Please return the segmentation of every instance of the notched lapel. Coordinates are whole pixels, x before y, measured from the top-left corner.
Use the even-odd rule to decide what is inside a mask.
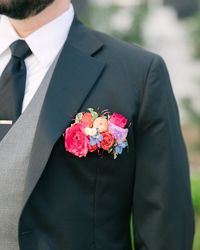
[[[67,41],[62,51],[49,86],[42,108],[37,126],[36,133],[33,144],[27,177],[22,208],[24,207],[28,199],[39,179],[49,158],[52,149],[56,141],[62,134],[67,126],[69,126],[72,118],[79,110],[87,98],[101,74],[106,64],[90,55],[97,51],[104,45],[94,36],[91,33],[75,16]]]

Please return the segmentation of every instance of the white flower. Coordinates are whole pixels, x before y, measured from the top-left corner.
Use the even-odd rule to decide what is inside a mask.
[[[96,128],[92,128],[86,127],[85,130],[85,134],[88,136],[95,136],[97,133],[97,129]]]

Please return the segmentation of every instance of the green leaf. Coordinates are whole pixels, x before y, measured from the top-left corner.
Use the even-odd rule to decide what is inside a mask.
[[[117,156],[116,152],[113,152],[114,159],[118,158],[117,157]]]
[[[81,113],[78,113],[75,118],[75,123],[80,123],[82,119],[83,115],[82,111]]]
[[[88,108],[88,111],[92,114],[93,120],[97,119],[99,115],[98,114],[96,111],[95,112],[93,108]]]

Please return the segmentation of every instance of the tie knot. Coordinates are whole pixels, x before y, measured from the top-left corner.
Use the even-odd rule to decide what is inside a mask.
[[[27,44],[24,40],[17,40],[11,44],[10,47],[12,55],[13,56],[18,58],[24,60],[29,56],[33,53],[32,52],[28,45]]]

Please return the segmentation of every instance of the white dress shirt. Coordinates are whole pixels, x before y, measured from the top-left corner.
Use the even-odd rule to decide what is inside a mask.
[[[34,32],[24,39],[26,41],[33,53],[32,55],[28,57],[25,61],[27,69],[27,75],[25,93],[23,103],[22,112],[24,111],[36,92],[49,68],[58,54],[62,48],[68,36],[69,32],[74,16],[74,9],[72,4],[70,4],[70,8],[65,12],[54,20],[43,26]],[[16,40],[21,39],[14,29],[7,17],[2,15],[0,19],[0,76],[11,58],[11,52],[9,46]]]

